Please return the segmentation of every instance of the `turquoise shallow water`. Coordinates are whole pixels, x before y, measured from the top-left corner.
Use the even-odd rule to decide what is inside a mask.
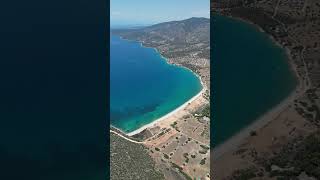
[[[297,84],[294,74],[291,70],[287,62],[287,57],[284,50],[274,44],[267,34],[261,32],[254,26],[241,21],[219,16],[214,16],[213,18],[212,52],[213,90],[214,94],[213,111],[213,129],[211,142],[215,145],[220,144],[250,124],[284,99],[293,91]]]
[[[131,132],[165,115],[183,104],[201,91],[202,87],[199,78],[189,70],[185,68],[169,64],[166,61],[155,49],[143,47],[140,43],[131,41],[124,40],[116,36],[111,35],[110,40],[110,97],[110,124],[126,132]]]

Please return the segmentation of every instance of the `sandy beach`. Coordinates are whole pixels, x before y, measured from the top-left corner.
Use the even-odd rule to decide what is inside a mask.
[[[214,151],[213,157],[212,155],[213,160],[219,159],[221,156],[227,152],[234,150],[240,145],[242,144],[243,140],[249,136],[251,131],[255,131],[265,126],[271,121],[278,117],[283,111],[287,109],[290,104],[301,94],[299,90],[301,86],[298,86],[290,95],[266,113],[256,120],[251,124],[238,132],[237,134],[230,138],[225,142],[213,148],[213,153]]]
[[[211,158],[212,162],[211,170],[215,171],[214,178],[217,179],[231,179],[246,170],[253,170],[256,175],[261,174],[261,179],[271,179],[270,172],[266,169],[275,162],[269,160],[278,155],[284,147],[295,140],[302,138],[317,130],[317,127],[313,125],[310,121],[300,115],[302,114],[296,109],[302,107],[301,103],[308,103],[308,97],[305,92],[313,87],[310,85],[308,77],[304,77],[304,72],[308,73],[308,69],[301,53],[292,48],[300,44],[290,34],[286,37],[282,38],[276,38],[262,29],[259,25],[251,21],[237,17],[232,17],[228,16],[228,17],[245,22],[254,26],[262,33],[266,33],[276,46],[281,47],[286,53],[287,57],[286,59],[297,81],[297,85],[293,91],[276,105],[263,114],[252,123],[242,129],[236,134],[224,142],[214,147],[211,152]],[[290,46],[288,42],[291,42]],[[256,132],[253,134],[250,132]]]
[[[303,136],[315,130],[315,127],[313,126],[299,115],[294,108],[294,100],[304,95],[305,90],[305,86],[303,83],[299,83],[295,90],[290,95],[269,111],[263,115],[251,124],[229,139],[225,142],[212,149],[211,154],[211,160],[213,161],[213,165],[211,168],[215,170],[216,174],[213,175],[217,179],[222,179],[226,177],[230,177],[235,170],[249,168],[257,165],[253,155],[252,152],[256,152],[261,157],[270,157],[272,152],[277,151],[283,147],[286,143],[295,138]],[[256,135],[251,137],[250,133],[251,131],[255,131]]]
[[[210,83],[209,36],[210,24],[208,19],[200,18],[190,18],[190,20],[182,21],[183,26],[188,27],[196,22],[198,26],[193,28],[186,28],[186,32],[174,31],[178,33],[172,33],[166,25],[160,24],[151,28],[146,27],[142,34],[129,31],[114,30],[114,33],[124,39],[137,42],[141,46],[145,48],[152,48],[157,55],[158,63],[173,69],[182,70],[181,73],[186,73],[190,76],[192,81],[188,81],[188,79],[178,79],[181,83],[182,92],[179,96],[183,97],[184,93],[190,92],[184,99],[164,113],[150,118],[148,122],[143,123],[126,133],[113,129],[109,131],[125,139],[129,139],[143,145],[156,164],[157,168],[163,172],[166,179],[191,179],[194,177],[205,179],[210,178],[210,161],[208,161],[210,154],[208,149],[210,140],[210,111],[209,113]],[[178,37],[182,37],[186,40],[178,46],[171,39]],[[168,22],[172,29],[176,29],[177,26],[180,31],[179,21]],[[190,158],[182,152],[193,152]],[[153,36],[155,30],[161,34]],[[167,77],[176,78],[175,74]],[[168,35],[173,37],[168,38]],[[187,86],[183,87],[184,83]],[[146,86],[145,90],[149,89]]]
[[[298,83],[296,87],[286,98],[281,101],[271,109],[262,115],[256,120],[252,123],[246,127],[240,130],[237,134],[230,138],[225,142],[212,149],[214,153],[212,157],[213,161],[219,159],[222,155],[226,153],[234,150],[241,145],[246,138],[250,136],[250,131],[256,131],[267,125],[274,120],[293,103],[293,101],[299,97],[304,93],[307,88],[306,84],[301,77],[299,77],[296,67],[292,60],[291,50],[285,47],[284,47],[278,42],[270,35],[268,34],[269,38],[274,42],[274,44],[284,49],[286,53],[287,57],[287,61],[296,78]],[[259,26],[249,21],[240,18],[234,17],[230,17],[232,18],[252,25],[256,28],[262,33],[267,33]]]
[[[159,126],[162,127],[168,127],[175,121],[179,118],[180,118],[184,115],[189,113],[185,112],[187,107],[192,109],[196,109],[201,106],[202,103],[199,104],[197,101],[205,93],[207,89],[200,76],[191,70],[185,67],[181,66],[182,67],[188,69],[198,77],[201,83],[202,87],[201,91],[186,102],[169,113],[135,130],[131,132],[127,133],[123,132],[122,130],[111,125],[111,126],[124,134],[128,136],[133,136],[139,133],[148,128]],[[168,64],[169,62],[167,59],[163,57],[166,61]]]
[[[176,64],[171,61],[163,56],[157,48],[151,47],[150,47],[143,45],[144,42],[137,41],[124,38],[120,36],[121,39],[134,42],[138,42],[141,46],[141,47],[154,49],[165,61],[167,63],[174,66],[178,66],[182,68],[184,68],[190,71],[196,76],[198,77],[202,86],[202,88],[200,92],[194,96],[189,100],[183,104],[167,114],[133,131],[128,133],[124,133],[124,132],[117,128],[116,129],[122,132],[128,136],[132,136],[137,134],[148,128],[155,127],[160,125],[165,127],[168,126],[174,122],[177,118],[172,118],[174,117],[178,114],[181,114],[187,106],[191,106],[190,107],[194,106],[195,103],[194,102],[206,92],[207,88],[202,79],[200,75],[188,68],[178,64]],[[195,109],[200,106],[198,105],[191,109]]]
[[[202,88],[202,90],[197,94],[189,100],[174,110],[158,119],[150,123],[143,126],[136,130],[129,133],[125,133],[127,134],[125,135],[132,136],[139,133],[148,128],[154,127],[159,125],[161,124],[165,124],[170,126],[175,120],[175,118],[171,118],[183,111],[188,106],[193,106],[191,105],[195,103],[193,102],[203,95],[206,89],[201,80]]]

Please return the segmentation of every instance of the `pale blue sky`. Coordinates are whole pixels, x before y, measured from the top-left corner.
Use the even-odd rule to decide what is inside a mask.
[[[163,22],[186,19],[192,17],[210,17],[210,0],[110,0],[110,18],[111,26],[126,25],[148,25]]]

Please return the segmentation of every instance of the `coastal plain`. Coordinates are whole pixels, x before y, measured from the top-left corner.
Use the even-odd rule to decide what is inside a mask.
[[[201,80],[203,88],[199,94],[162,119],[144,127],[133,133],[126,134],[117,129],[111,127],[111,133],[118,136],[127,141],[144,146],[147,149],[143,152],[148,154],[155,161],[155,169],[159,170],[163,175],[165,179],[210,179],[210,106],[209,102],[210,96],[210,50],[209,46],[210,42],[210,20],[205,18],[192,18],[184,20],[162,23],[142,28],[134,29],[123,29],[113,30],[112,33],[126,39],[141,42],[144,47],[153,47],[166,59],[168,63],[183,67],[188,69],[195,73]],[[118,159],[111,158],[111,173],[116,170],[112,167],[118,166]]]
[[[254,25],[263,33],[267,33],[274,42],[287,51],[288,61],[298,81],[298,85],[294,92],[252,124],[218,147],[212,149],[211,155],[212,159],[211,168],[213,177],[220,180],[239,179],[320,179],[319,168],[319,141],[320,143],[319,132],[320,115],[319,107],[320,103],[319,98],[320,93],[319,88],[320,77],[319,60],[319,51],[320,5],[318,1],[314,0],[299,0],[295,1],[283,0],[252,0],[248,1],[232,0],[224,0],[217,2],[211,0],[211,12],[236,19]]]

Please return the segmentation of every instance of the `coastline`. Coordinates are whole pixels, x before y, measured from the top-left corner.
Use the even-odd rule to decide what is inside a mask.
[[[151,47],[143,45],[144,42],[139,41],[135,40],[132,40],[121,37],[123,36],[118,35],[116,35],[120,37],[120,39],[126,40],[126,41],[139,43],[141,47],[148,48],[155,50],[167,64],[174,66],[178,66],[179,67],[184,68],[190,71],[199,78],[200,81],[203,86],[204,86],[203,81],[201,79],[200,75],[195,72],[192,70],[184,66],[179,64],[173,63],[169,60],[169,58],[164,57],[158,49],[154,47]]]
[[[266,34],[274,44],[285,51],[288,65],[290,66],[290,70],[292,70],[293,71],[297,81],[298,81],[298,85],[299,84],[303,82],[300,78],[296,70],[296,68],[294,64],[292,63],[292,59],[291,50],[288,48],[283,46],[277,41],[276,40],[271,34],[269,34],[261,27],[257,24],[253,22],[246,19],[245,19],[238,17],[231,16],[227,16],[225,17],[231,18],[235,20],[240,21],[244,23],[248,24],[252,26],[262,33]]]
[[[264,113],[250,124],[237,132],[236,134],[229,138],[224,142],[218,145],[212,149],[214,154],[212,157],[214,161],[222,157],[226,153],[230,152],[234,150],[243,143],[246,138],[250,137],[250,132],[258,130],[268,125],[272,121],[276,119],[284,111],[292,104],[292,102],[302,94],[306,88],[303,81],[299,76],[297,72],[296,67],[292,60],[292,55],[290,49],[281,45],[273,36],[267,33],[258,25],[248,20],[237,17],[227,16],[228,17],[249,24],[253,26],[262,33],[265,33],[271,40],[274,44],[284,50],[286,55],[286,60],[297,81],[296,87],[282,100],[277,104]]]
[[[218,159],[226,153],[236,149],[238,146],[242,144],[244,140],[248,137],[250,137],[250,133],[251,131],[255,131],[267,125],[272,121],[278,117],[281,113],[287,109],[294,100],[295,99],[300,95],[300,91],[298,90],[302,87],[298,85],[286,98],[270,109],[270,110],[263,114],[252,123],[242,129],[237,133],[221,144],[213,148],[214,155],[213,156],[213,160],[217,160]]]
[[[202,88],[196,95],[192,97],[187,101],[175,109],[174,109],[168,113],[157,119],[147,124],[146,124],[139,128],[131,132],[127,133],[122,131],[122,130],[111,125],[110,126],[118,130],[122,133],[128,136],[133,136],[141,132],[146,129],[157,125],[161,122],[173,116],[183,109],[191,103],[200,97],[205,93],[207,88],[202,79],[200,75],[188,68],[179,64],[171,63],[169,59],[164,57],[156,48],[152,47],[144,46],[142,42],[134,40],[126,39],[119,35],[118,35],[121,39],[133,42],[135,42],[139,43],[142,47],[146,48],[150,48],[156,51],[167,64],[174,66],[178,66],[179,68],[183,68],[188,70],[194,74],[196,76],[197,76],[201,84]]]
[[[192,102],[200,97],[205,92],[205,88],[201,88],[203,89],[197,94],[183,104],[167,114],[143,126],[138,129],[128,133],[125,135],[132,136],[139,133],[148,128],[155,126],[161,121],[163,121],[167,119],[175,114],[181,110],[182,110],[188,105]]]

